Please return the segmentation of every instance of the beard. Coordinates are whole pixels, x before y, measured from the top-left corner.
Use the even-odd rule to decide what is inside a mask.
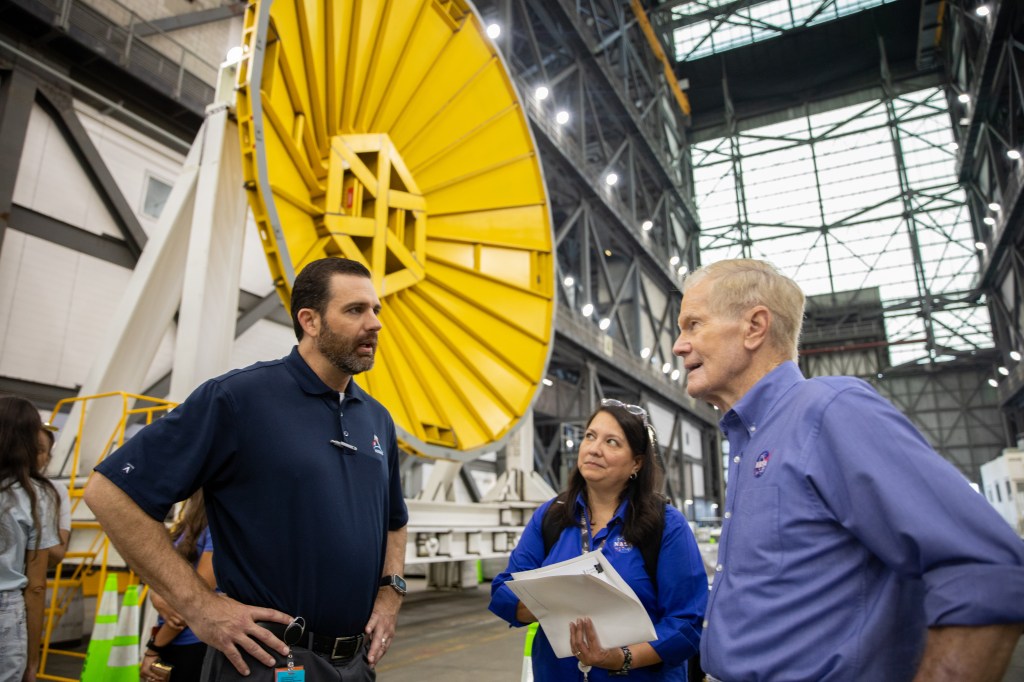
[[[332,365],[349,376],[353,376],[372,369],[374,364],[377,341],[376,333],[360,337],[346,338],[334,333],[329,326],[325,325],[316,339],[317,349]],[[364,344],[371,344],[375,353],[368,356],[359,354],[358,347]]]

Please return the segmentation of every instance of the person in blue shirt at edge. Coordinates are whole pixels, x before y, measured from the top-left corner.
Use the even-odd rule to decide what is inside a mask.
[[[798,286],[765,261],[737,259],[717,262],[695,271],[685,280],[674,353],[684,360],[689,395],[719,407],[721,428],[729,443],[728,487],[717,564],[701,646],[701,664],[709,679],[726,682],[787,681],[1002,681],[1024,621],[1024,543],[954,467],[935,452],[909,421],[864,381],[849,377],[804,378],[795,362],[805,299]]]
[[[86,501],[127,563],[183,618],[200,640],[208,644],[203,680],[374,680],[374,668],[390,646],[404,589],[403,573],[408,513],[401,487],[395,426],[387,410],[358,386],[351,377],[372,368],[381,327],[381,305],[365,266],[350,259],[326,258],[308,263],[294,280],[290,310],[298,344],[287,357],[236,370],[202,384],[181,405],[140,432],[98,465],[86,489]],[[211,533],[216,542],[214,564],[219,596],[173,548],[162,521],[174,502],[188,497],[202,487]]]
[[[207,645],[200,641],[177,612],[173,610],[161,596],[151,589],[149,597],[153,606],[160,615],[156,626],[146,645],[140,664],[140,680],[147,682],[163,682],[173,673],[174,679],[200,680]],[[214,547],[208,525],[201,488],[185,504],[179,519],[172,526],[170,535],[176,551],[188,561],[211,588],[216,588],[216,580],[213,567],[213,555]],[[170,671],[156,667],[158,663],[170,667]]]
[[[695,539],[683,515],[660,494],[664,474],[655,454],[654,432],[642,407],[605,399],[589,419],[579,449],[577,466],[564,493],[540,506],[533,515],[511,555],[507,569],[493,580],[490,610],[516,628],[538,620],[506,585],[513,572],[530,570],[578,556],[584,551],[601,551],[639,598],[655,626],[658,640],[604,649],[590,619],[582,618],[570,624],[570,641],[577,658],[557,658],[541,626],[532,645],[532,668],[536,682],[585,679],[577,664],[593,666],[587,677],[594,682],[625,673],[638,680],[687,680],[686,661],[697,653],[708,590],[707,576]],[[660,547],[657,564],[657,586],[651,583],[639,546],[652,540]],[[546,556],[542,521],[547,513],[555,514],[561,531]],[[661,537],[648,537],[660,527]]]

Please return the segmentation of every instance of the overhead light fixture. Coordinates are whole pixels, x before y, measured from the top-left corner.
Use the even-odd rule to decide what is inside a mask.
[[[567,110],[561,110],[556,113],[555,120],[557,124],[562,125],[566,124],[569,120],[570,116]]]
[[[232,47],[227,51],[225,61],[232,64],[239,62],[242,58],[245,51],[242,46],[238,45]]]
[[[650,231],[653,227],[653,222],[650,220],[646,220],[642,222],[641,226],[642,230],[646,231]]]
[[[593,313],[594,307],[592,303],[588,303],[581,307],[581,312],[584,317],[589,317]]]
[[[670,363],[667,362],[663,364],[662,369],[663,373],[668,374],[672,369],[672,367]]]
[[[960,93],[957,98],[960,103],[967,104],[970,102],[971,98],[968,93]]]
[[[998,203],[993,201],[988,204],[988,208],[992,211],[997,212],[1001,211],[1001,205]]]
[[[548,387],[553,386],[553,381],[550,379],[545,377],[542,380],[543,385]]]
[[[992,378],[990,378],[989,380],[988,378],[988,383],[991,387],[996,388],[998,387],[998,383],[996,379]]]
[[[1009,352],[1009,355],[1011,359],[1018,362],[1020,361],[1022,356],[1021,355],[1018,351],[1014,350]]]
[[[568,276],[564,278],[563,282],[564,286],[568,288],[573,286],[575,282],[574,278],[572,276]]]
[[[686,265],[681,265],[677,270],[677,274],[681,276],[685,274],[687,274],[686,273],[688,269]]]
[[[599,323],[599,327],[602,331],[607,330],[610,326],[611,322],[610,318],[605,318],[601,319]]]
[[[1016,149],[1009,149],[1005,152],[1008,159],[1015,160],[1019,160],[1021,157],[1021,152]]]
[[[641,350],[640,354],[643,359],[647,359],[650,355],[651,354],[651,350],[649,347],[645,347]]]
[[[680,261],[680,257],[676,255],[671,257],[669,262],[671,266],[676,266]]]
[[[541,85],[536,88],[535,93],[535,97],[538,101],[542,101],[548,98],[550,93],[549,89],[545,86]]]
[[[986,250],[986,245],[984,242],[978,241],[979,242],[975,242],[975,248],[980,251],[982,251]]]
[[[566,441],[566,447],[571,450],[574,446],[574,441],[570,439]]]
[[[678,369],[674,369],[671,373],[670,377],[671,377],[672,380],[678,380],[680,375],[680,371]]]
[[[994,218],[990,216],[987,216],[983,217],[982,222],[987,225],[992,226],[996,224],[996,222]]]
[[[970,119],[967,117],[961,117],[959,120],[959,124],[962,126],[966,126],[970,124]]]
[[[614,186],[618,181],[618,175],[612,171],[605,176],[605,180],[606,184],[610,186]]]
[[[486,31],[488,37],[494,40],[500,36],[501,32],[501,26],[496,23],[492,23],[487,26]]]
[[[958,143],[954,141],[949,144],[949,148],[954,151],[956,151],[960,148]]]
[[[1009,375],[1009,371],[1006,367],[1002,366],[1001,366],[997,368],[997,370],[1000,374],[1004,376],[1008,376]]]
[[[975,10],[975,14],[980,17],[984,18],[989,16],[991,12],[990,6],[982,4],[978,6]]]

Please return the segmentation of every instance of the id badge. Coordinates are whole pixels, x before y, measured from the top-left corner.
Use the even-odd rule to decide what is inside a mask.
[[[292,668],[275,668],[274,682],[305,682],[304,666],[296,666]]]

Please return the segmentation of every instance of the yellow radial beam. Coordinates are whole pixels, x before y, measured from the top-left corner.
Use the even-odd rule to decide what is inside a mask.
[[[552,340],[555,290],[552,229],[542,170],[526,117],[506,69],[470,3],[461,0],[257,0],[246,9],[237,101],[246,189],[277,291],[287,308],[295,273],[310,261],[326,256],[345,256],[366,264],[385,307],[376,367],[359,381],[393,414],[405,449],[418,454],[467,459],[498,446],[532,405],[544,376]]]

